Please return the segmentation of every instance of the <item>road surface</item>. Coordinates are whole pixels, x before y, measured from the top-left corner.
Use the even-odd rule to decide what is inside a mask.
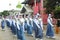
[[[12,34],[10,29],[6,27],[5,26],[5,31],[2,31],[1,26],[0,29],[0,40],[18,40],[17,37],[18,36],[15,36]],[[54,39],[50,39],[46,38],[45,33],[47,31],[44,31],[44,35],[43,40],[60,40],[60,34],[55,34],[56,38]],[[35,38],[31,36],[28,36],[26,32],[25,35],[26,40],[35,40]]]

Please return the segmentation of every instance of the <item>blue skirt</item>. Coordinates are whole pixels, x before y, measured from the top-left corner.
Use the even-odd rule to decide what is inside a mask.
[[[52,26],[48,23],[47,25],[47,29],[46,36],[48,36],[53,37],[54,35],[54,31]]]
[[[31,25],[29,26],[28,24],[27,28],[27,32],[28,34],[32,34],[32,26]]]
[[[17,38],[21,40],[25,40],[25,36],[23,31],[23,27],[20,26],[20,30],[17,29]]]
[[[10,22],[6,20],[6,23],[9,28],[10,28]]]
[[[3,21],[2,20],[1,25],[2,29],[6,28],[5,27],[5,22]]]
[[[36,26],[35,33],[35,37],[38,38],[42,39],[43,35],[43,33],[42,28],[37,28]]]
[[[16,29],[15,25],[12,24],[11,29],[13,34],[16,35]]]
[[[36,23],[33,22],[34,29],[35,33],[35,38],[39,38],[42,39],[43,37],[43,31],[41,27],[39,29],[36,24]]]
[[[27,30],[27,23],[24,24],[24,29]]]

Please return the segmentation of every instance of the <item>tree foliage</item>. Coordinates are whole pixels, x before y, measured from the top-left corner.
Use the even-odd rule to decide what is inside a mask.
[[[59,18],[60,16],[57,15],[60,15],[59,12],[60,14],[60,6],[59,8],[60,4],[60,0],[46,0],[46,6],[45,4],[46,9],[46,13],[48,13],[48,14],[52,12],[53,11],[54,12],[54,16],[55,18]]]
[[[0,12],[0,16],[4,15],[2,16],[8,16],[9,14],[10,13],[6,10],[2,11],[4,12]]]
[[[59,19],[60,17],[60,5],[58,8],[58,5],[55,9],[54,14],[54,18]]]
[[[16,7],[17,8],[21,8],[22,6],[22,5],[19,1]]]
[[[52,13],[50,12],[54,10],[56,5],[56,1],[54,0],[45,0],[47,1],[46,6],[47,11],[46,9],[47,14],[48,13]]]

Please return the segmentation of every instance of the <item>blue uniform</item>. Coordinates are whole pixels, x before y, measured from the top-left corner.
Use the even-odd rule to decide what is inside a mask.
[[[16,27],[17,25],[17,38],[21,40],[25,40],[25,37],[23,27],[20,22],[20,21],[17,20]]]
[[[35,33],[35,38],[39,38],[42,39],[43,37],[43,31],[41,26],[38,20],[39,19],[34,19],[33,21],[33,25]]]
[[[10,28],[10,23],[8,18],[6,21],[6,25]]]
[[[1,23],[2,30],[3,29],[5,28],[5,20],[2,20]]]
[[[24,24],[24,28],[26,32],[27,29],[27,18],[26,18]]]
[[[12,20],[12,24],[11,29],[13,34],[16,35],[16,25],[15,20]]]
[[[28,34],[32,34],[33,29],[32,31],[33,27],[32,24],[33,26],[32,18],[29,19],[27,25],[28,23],[27,28],[27,32]]]
[[[47,22],[48,20],[47,29],[46,36],[48,36],[53,37],[54,35],[53,25],[52,22],[52,18],[48,18]]]

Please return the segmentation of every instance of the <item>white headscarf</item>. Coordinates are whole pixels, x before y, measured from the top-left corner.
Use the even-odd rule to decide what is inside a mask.
[[[40,15],[38,12],[37,15],[35,16],[37,19]]]
[[[48,18],[51,18],[51,14],[49,14]]]

